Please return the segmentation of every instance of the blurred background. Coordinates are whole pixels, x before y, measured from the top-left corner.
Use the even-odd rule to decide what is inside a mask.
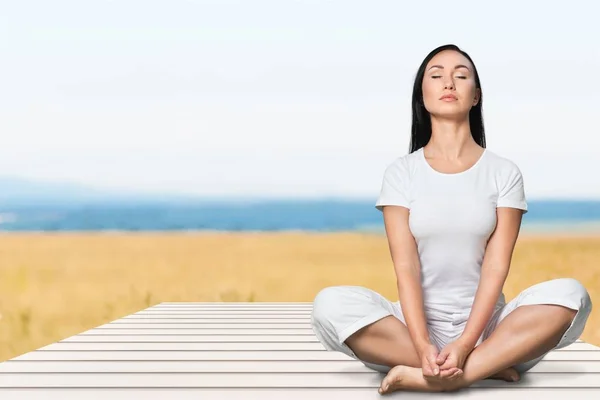
[[[306,1],[26,1],[0,3],[0,327],[0,362],[164,301],[311,301],[324,286],[350,284],[371,287],[395,302],[398,296],[381,214],[374,208],[386,166],[408,151],[411,116],[410,100],[414,76],[423,58],[437,46],[453,42],[471,55],[480,73],[487,148],[516,162],[523,173],[529,206],[504,292],[509,300],[532,284],[559,277],[575,277],[587,286],[593,301],[600,301],[600,172],[597,86],[600,57],[597,47],[599,6],[589,2],[507,2],[483,5],[478,2]],[[581,339],[600,346],[600,318],[594,309]]]

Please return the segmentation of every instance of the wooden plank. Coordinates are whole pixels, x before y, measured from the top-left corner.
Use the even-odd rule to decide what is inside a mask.
[[[253,305],[242,305],[238,304],[226,305],[208,305],[186,306],[153,306],[141,309],[139,311],[148,310],[232,310],[230,309],[239,310],[252,310],[261,309],[259,310],[267,309],[275,311],[289,310],[292,311],[309,311],[313,309],[313,305],[302,305],[290,304],[285,306],[281,305],[271,305],[256,303]]]
[[[233,329],[196,329],[177,331],[149,328],[151,329],[98,329],[94,328],[71,337],[96,336],[125,336],[129,335],[142,336],[175,336],[184,338],[188,337],[221,335],[226,336],[235,336],[237,337],[250,336],[275,335],[280,336],[288,335],[295,336],[315,336],[314,332],[311,328],[291,329]],[[575,343],[585,343],[579,340]]]
[[[141,310],[130,315],[221,315],[225,313],[229,314],[246,315],[253,315],[257,314],[268,315],[293,315],[310,316],[311,312],[310,310],[305,311],[303,310],[298,311],[294,310],[268,311],[260,310],[238,311],[226,310],[228,311],[218,310],[205,310],[199,311],[177,310]]]
[[[159,306],[145,308],[139,311],[148,310],[158,310],[166,312],[179,310],[182,311],[222,311],[226,312],[233,311],[299,311],[310,312],[313,310],[313,306],[297,306],[293,305],[282,307],[284,306],[262,306],[258,304],[253,306],[240,306],[236,305],[228,306],[201,306],[189,307],[169,306],[165,307]]]
[[[185,320],[197,320],[212,319],[216,318],[221,319],[236,319],[240,318],[253,319],[268,319],[272,320],[287,319],[299,320],[309,322],[312,318],[310,314],[302,315],[266,314],[246,314],[224,313],[219,314],[202,314],[178,315],[166,314],[148,315],[132,314],[122,318],[116,319],[115,321],[147,320],[154,320],[159,319],[176,321]]]
[[[19,389],[0,389],[0,397],[4,400],[104,400],[109,398],[113,400],[129,400],[133,399],[156,400],[174,399],[181,400],[230,400],[234,399],[255,400],[328,400],[340,398],[346,400],[381,400],[386,398],[408,400],[428,400],[432,398],[447,400],[455,400],[459,398],[490,400],[506,400],[507,396],[512,400],[521,400],[565,398],[576,396],[578,400],[597,400],[600,396],[600,390],[593,388],[579,388],[575,391],[569,388],[555,388],[551,389],[511,387],[508,391],[503,388],[468,388],[456,393],[397,392],[384,396],[379,395],[374,388],[283,388],[220,388],[216,389],[180,388],[155,388],[149,389],[139,388],[117,389],[113,388],[67,389],[63,388]]]
[[[113,372],[206,372],[210,373],[223,372],[261,372],[265,373],[300,372],[314,373],[321,372],[354,372],[373,373],[373,371],[360,362],[353,360],[339,361],[256,361],[252,360],[244,361],[150,361],[146,362],[130,361],[12,361],[0,362],[0,373],[13,372]]]
[[[217,316],[235,314],[243,316],[261,315],[264,316],[286,316],[293,315],[310,317],[313,312],[312,310],[271,310],[263,309],[243,310],[239,309],[221,310],[210,310],[206,309],[200,310],[173,310],[158,309],[154,310],[141,310],[129,315],[150,315],[152,316],[157,314],[168,315],[190,314],[193,315],[215,315]]]
[[[6,373],[0,374],[0,387],[91,387],[139,387],[152,388],[156,387],[169,388],[177,387],[220,388],[260,388],[264,387],[285,389],[294,388],[343,387],[348,388],[378,388],[382,379],[381,374],[373,374],[349,372],[339,373],[295,373],[287,372],[279,374],[267,373],[159,373],[118,373]],[[547,373],[525,374],[518,384],[519,387],[555,388],[600,387],[600,374],[596,373]],[[487,387],[508,388],[517,386],[513,383],[496,380],[484,380],[474,383],[471,387]]]
[[[193,335],[181,336],[176,334],[168,335],[125,335],[101,336],[89,335],[77,335],[59,341],[60,343],[69,342],[88,343],[111,342],[134,343],[144,342],[153,343],[173,342],[182,343],[225,343],[232,342],[241,343],[252,342],[256,343],[260,342],[281,343],[287,342],[308,343],[320,343],[315,335],[273,335],[275,334],[249,336],[245,335]],[[554,351],[600,351],[599,347],[585,343],[575,343],[561,349],[552,350]]]
[[[160,335],[156,336],[140,335],[101,336],[89,335],[78,335],[61,340],[60,342],[152,342],[156,343],[161,342],[220,342],[224,343],[229,342],[270,342],[274,343],[289,342],[298,342],[315,343],[319,340],[313,335],[271,335],[256,335],[252,336],[242,335],[195,335],[191,336],[169,335]]]
[[[128,320],[156,320],[160,319],[177,320],[185,320],[196,319],[198,320],[219,318],[222,319],[224,318],[229,319],[235,318],[258,319],[269,319],[273,320],[282,318],[287,319],[303,320],[310,321],[312,317],[310,314],[302,315],[261,314],[257,313],[249,314],[251,313],[246,314],[228,313],[224,312],[220,314],[211,314],[201,315],[197,314],[189,315],[174,315],[170,314],[154,315],[145,315],[133,314],[116,319],[113,321]]]
[[[327,351],[325,347],[319,341],[309,342],[302,341],[298,342],[248,342],[244,341],[230,342],[185,342],[181,341],[167,342],[137,342],[133,341],[107,342],[84,342],[60,341],[40,348],[37,350],[50,351],[164,351],[177,351],[181,350],[198,351],[206,350],[249,351],[268,351],[272,350],[291,351]],[[554,350],[554,352],[600,352],[596,349],[592,350],[580,346],[591,346],[586,344],[574,344],[562,349]]]
[[[207,372],[211,373],[224,372],[253,372],[270,373],[297,372],[318,373],[334,372],[341,373],[348,372],[377,373],[360,362],[355,360],[337,361],[207,361],[85,361],[10,361],[0,362],[0,374],[10,372],[78,372],[82,373],[87,372],[185,372]],[[554,373],[558,372],[581,373],[600,373],[600,361],[549,361],[543,360],[526,373]]]
[[[239,306],[243,305],[260,306],[270,306],[274,305],[278,306],[301,305],[311,305],[314,303],[312,301],[304,302],[297,301],[291,302],[269,302],[265,301],[255,302],[248,302],[238,301],[234,302],[214,301],[208,302],[162,302],[154,306],[170,306],[174,305],[181,306],[196,306],[200,305],[213,306],[218,305],[223,306]]]
[[[183,337],[199,335],[237,335],[241,336],[246,335],[250,336],[271,335],[314,335],[314,331],[310,327],[300,328],[285,328],[281,329],[269,328],[250,328],[242,329],[238,327],[232,329],[222,328],[217,328],[204,326],[201,328],[189,328],[186,326],[175,328],[172,327],[168,328],[161,324],[153,325],[145,325],[141,330],[139,325],[127,325],[129,326],[107,324],[81,333],[75,336],[104,336],[113,335],[117,336],[126,335],[145,335],[149,336],[164,335],[175,335]],[[584,343],[581,340],[576,343]],[[554,351],[561,351],[561,349]]]
[[[158,311],[163,312],[176,311],[199,312],[210,311],[233,312],[277,312],[296,311],[300,312],[311,313],[314,307],[271,307],[267,306],[245,307],[231,306],[229,307],[151,307],[137,311]]]
[[[310,360],[314,361],[331,360],[355,360],[342,352],[324,351],[205,351],[192,351],[188,350],[178,351],[46,351],[36,350],[13,358],[13,360],[131,360],[238,360]],[[559,360],[564,361],[600,361],[600,352],[594,351],[554,351],[547,354],[543,359],[547,361]]]
[[[222,351],[99,351],[43,351],[37,350],[17,356],[12,360],[135,360],[139,361],[150,360],[237,360],[241,361],[250,360],[309,360],[313,361],[332,360],[355,360],[341,352],[317,351]]]
[[[156,318],[154,317],[138,317],[140,316],[123,318],[110,322],[111,324],[134,323],[230,323],[234,322],[239,323],[301,323],[310,324],[311,320],[310,317],[295,318],[279,317],[240,317],[223,315],[225,316],[199,317],[167,318],[163,317]]]
[[[150,306],[147,308],[164,307],[313,307],[313,301],[305,302],[265,302],[259,301],[261,302],[200,302],[184,303],[186,302],[178,303],[158,303]]]
[[[596,346],[586,343],[574,343],[570,345],[559,349],[556,349],[552,350],[553,352],[560,351],[600,351],[600,348]]]
[[[208,342],[161,342],[157,343],[137,342],[96,342],[88,343],[62,341],[38,348],[39,351],[178,351],[182,350],[191,351],[202,351],[206,350],[217,351],[268,351],[272,350],[285,351],[326,351],[325,347],[319,342]]]
[[[75,336],[83,336],[92,335],[96,336],[105,335],[146,335],[150,336],[163,335],[175,335],[183,337],[194,335],[232,335],[241,336],[276,335],[280,336],[285,335],[309,335],[314,336],[313,330],[309,328],[285,329],[259,329],[255,328],[247,329],[184,329],[180,330],[166,329],[161,325],[157,328],[151,328],[145,327],[141,330],[137,325],[130,329],[129,328],[123,329],[101,329],[95,328],[81,333]]]
[[[275,322],[267,323],[235,323],[209,323],[187,324],[149,324],[142,326],[134,324],[114,324],[110,323],[93,328],[97,330],[102,329],[185,329],[254,329],[311,329],[311,324],[302,322],[294,323],[279,323]]]
[[[237,333],[236,330],[242,330],[251,334],[253,329],[255,333],[261,332],[265,334],[280,334],[279,331],[284,329],[288,334],[290,330],[297,332],[302,331],[308,334],[315,334],[310,324],[290,324],[284,323],[280,324],[274,323],[233,323],[229,324],[217,323],[162,324],[141,324],[109,323],[81,333],[80,335],[93,334],[102,334],[109,331],[115,334],[203,334],[201,333],[210,334],[212,329],[228,330],[228,333]],[[577,343],[583,345],[580,347],[574,347],[573,349],[579,348],[589,350],[600,350],[599,347],[579,341]],[[564,348],[555,350],[561,352]]]

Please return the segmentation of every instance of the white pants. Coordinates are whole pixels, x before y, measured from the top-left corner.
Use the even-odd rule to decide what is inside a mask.
[[[339,351],[362,362],[369,368],[383,372],[389,371],[390,367],[382,365],[369,363],[359,359],[344,342],[348,337],[360,329],[386,316],[393,315],[406,325],[399,301],[392,302],[373,290],[359,286],[331,286],[321,290],[314,299],[311,320],[312,329],[319,340],[328,351]],[[575,318],[555,348],[565,347],[575,342],[582,333],[592,308],[591,298],[583,285],[577,280],[570,278],[561,278],[542,282],[529,287],[511,301],[496,308],[476,345],[487,339],[502,320],[515,309],[522,305],[551,304],[564,306],[577,311]],[[461,312],[448,312],[448,318],[435,321],[427,321],[430,340],[440,350],[447,344],[457,339],[463,331],[469,316],[470,308]],[[535,359],[515,366],[520,373],[527,371],[539,362],[546,354]]]

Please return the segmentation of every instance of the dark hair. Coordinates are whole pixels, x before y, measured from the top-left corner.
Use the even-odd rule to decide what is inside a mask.
[[[478,73],[474,63],[468,54],[455,45],[451,44],[447,44],[439,47],[430,52],[423,61],[416,75],[413,88],[412,101],[412,118],[411,139],[409,149],[411,153],[425,146],[431,138],[431,121],[429,112],[425,108],[423,100],[422,85],[426,67],[429,61],[438,53],[445,50],[453,50],[459,52],[469,60],[473,66],[476,86],[481,92],[481,86]],[[484,126],[482,112],[482,93],[480,93],[479,101],[476,105],[472,107],[469,113],[469,119],[472,136],[476,143],[485,148],[486,148]]]

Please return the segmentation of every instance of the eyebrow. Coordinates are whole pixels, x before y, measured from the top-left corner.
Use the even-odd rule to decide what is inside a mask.
[[[455,66],[455,69],[461,68],[465,68],[470,71],[470,69],[465,65],[460,64]],[[429,70],[430,70],[434,68],[439,68],[443,69],[445,68],[441,65],[434,65],[429,68]]]

